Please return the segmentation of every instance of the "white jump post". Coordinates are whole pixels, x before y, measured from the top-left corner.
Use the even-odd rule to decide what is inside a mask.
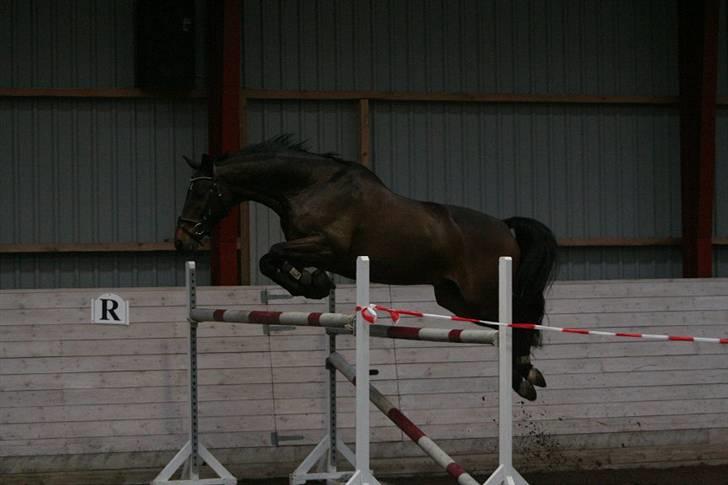
[[[193,319],[192,314],[196,307],[196,273],[195,262],[189,260],[186,264],[187,318],[189,323],[188,352],[188,387],[189,407],[188,424],[189,438],[187,442],[158,475],[152,482],[152,485],[235,485],[237,480],[209,451],[198,439],[198,398],[197,391],[198,387],[197,346],[197,338],[198,320]],[[200,479],[199,468],[204,461],[217,475],[217,477]],[[180,479],[173,479],[174,474],[181,468]]]
[[[361,312],[357,312],[354,325],[356,352],[356,379],[365,385],[356,387],[355,402],[355,452],[351,451],[337,435],[336,416],[336,368],[329,367],[327,394],[328,407],[327,416],[326,435],[290,476],[290,485],[298,485],[314,479],[325,480],[330,483],[337,479],[346,479],[346,485],[381,485],[371,474],[370,462],[369,411],[369,371],[370,365],[369,342],[369,325],[364,319]],[[357,306],[363,308],[369,306],[369,257],[357,257],[356,276]],[[329,322],[322,316],[317,325],[326,326],[329,332],[328,355],[334,354],[336,349],[334,330],[341,330],[345,333],[351,333],[342,322]],[[337,470],[336,454],[337,450],[354,468],[354,472],[342,472]],[[325,460],[325,471],[317,473],[311,471],[321,460]],[[334,308],[330,305],[330,314],[334,316]]]
[[[234,485],[237,481],[198,440],[197,411],[197,322],[214,321],[237,323],[318,326],[326,328],[329,335],[329,353],[328,419],[326,435],[291,475],[290,484],[299,485],[311,480],[325,480],[329,483],[346,481],[346,485],[380,485],[370,469],[370,400],[439,464],[461,485],[479,484],[374,388],[370,386],[370,364],[369,337],[474,343],[493,343],[497,340],[499,347],[499,466],[483,485],[528,485],[512,465],[512,397],[511,393],[512,351],[511,328],[502,325],[498,332],[491,330],[451,330],[396,326],[372,325],[365,321],[362,311],[357,311],[355,316],[335,313],[331,295],[329,313],[282,312],[231,310],[196,307],[195,263],[188,262],[186,268],[189,331],[189,440],[155,479],[151,485]],[[356,453],[352,452],[336,433],[336,383],[334,375],[337,369],[355,384]],[[512,323],[512,259],[504,256],[499,262],[499,320],[504,323]],[[357,262],[357,307],[363,309],[369,307],[369,257],[358,257]],[[355,369],[351,369],[336,351],[335,340],[336,333],[355,333],[356,352]],[[219,477],[200,479],[198,470],[204,461]],[[337,471],[336,451],[353,467],[354,471]],[[175,480],[171,478],[181,467],[181,479]],[[311,472],[317,464],[323,465],[323,471]]]
[[[512,448],[513,444],[512,433],[513,426],[512,419],[512,396],[511,392],[512,380],[512,329],[506,326],[500,326],[499,331],[498,343],[499,349],[499,466],[496,470],[487,480],[484,485],[529,485],[526,481],[514,468],[512,462]],[[512,257],[500,257],[499,262],[499,322],[504,323],[512,323]]]
[[[378,481],[372,476],[370,466],[370,436],[369,403],[370,399],[369,386],[370,359],[369,344],[369,325],[364,319],[362,312],[358,311],[356,315],[355,337],[356,349],[356,377],[357,385],[355,391],[355,409],[356,431],[355,452],[356,456],[355,473],[346,485],[379,485]],[[369,306],[369,287],[370,283],[369,266],[369,258],[361,255],[357,258],[356,275],[357,308],[365,308]]]

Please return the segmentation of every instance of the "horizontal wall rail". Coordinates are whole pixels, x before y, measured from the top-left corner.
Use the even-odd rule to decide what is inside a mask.
[[[535,94],[489,93],[413,92],[401,91],[310,91],[254,89],[241,89],[241,96],[248,99],[261,100],[300,100],[335,101],[350,100],[359,102],[361,99],[375,101],[435,102],[484,103],[565,104],[619,104],[642,105],[679,105],[679,96],[630,96],[574,94]],[[0,88],[0,97],[44,98],[42,97],[66,98],[206,98],[206,92],[202,90],[149,90],[134,88]],[[728,95],[717,98],[717,106],[728,106]]]
[[[128,253],[151,252],[176,252],[173,242],[162,241],[164,242],[119,242],[97,243],[34,243],[0,244],[0,254],[34,254],[57,253],[108,253],[119,252]],[[609,247],[680,247],[680,238],[587,238],[577,239],[569,238],[558,240],[559,247],[571,248],[590,247],[598,248]],[[728,246],[728,237],[715,237],[712,242],[713,246]],[[205,243],[198,251],[209,251],[209,244]]]

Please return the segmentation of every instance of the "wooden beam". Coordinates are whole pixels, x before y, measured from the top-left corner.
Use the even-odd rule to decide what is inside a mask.
[[[330,101],[353,100],[432,102],[494,103],[533,104],[615,104],[640,105],[679,105],[679,96],[627,96],[523,94],[493,93],[452,93],[357,91],[302,91],[242,89],[240,96],[258,100],[305,100]],[[136,88],[0,88],[0,98],[10,97],[31,98],[180,98],[207,98],[207,92],[203,90],[144,90]],[[719,108],[728,107],[728,96],[718,96],[716,102]]]
[[[367,99],[373,101],[433,102],[495,103],[541,103],[564,104],[621,104],[678,105],[678,98],[674,96],[616,96],[582,95],[515,94],[424,92],[370,91],[293,91],[279,90],[245,89],[243,94],[250,99],[269,100],[355,100]]]
[[[0,97],[63,98],[203,98],[207,97],[206,91],[198,90],[156,90],[133,88],[0,88]]]
[[[173,242],[162,241],[164,242],[120,242],[98,243],[46,243],[24,244],[0,244],[0,254],[42,254],[65,253],[116,253],[175,252]],[[677,238],[592,238],[580,239],[568,238],[558,240],[559,247],[572,248],[623,248],[646,247],[681,247],[681,240]],[[728,236],[713,238],[712,243],[714,247],[728,246]],[[210,251],[210,245],[206,244],[201,247],[199,251]],[[242,246],[238,249],[243,250]]]
[[[104,243],[49,243],[27,244],[0,244],[0,253],[5,254],[34,254],[67,253],[110,253],[119,252],[128,253],[151,252],[171,252],[175,251],[174,242],[126,242]],[[200,250],[205,251],[209,250],[209,245],[205,244]]]
[[[717,49],[719,0],[679,0],[679,60],[680,82],[680,135],[681,149],[683,277],[712,277],[712,238],[715,180],[715,133],[717,89]]]
[[[680,246],[680,239],[676,238],[589,238],[587,239],[562,239],[558,241],[559,247],[650,247]]]
[[[241,8],[239,0],[208,0],[208,114],[209,146],[211,154],[217,155],[240,150],[240,52]],[[236,207],[214,228],[212,238],[211,275],[213,285],[240,285],[240,266],[238,250],[238,239],[240,232],[240,208]]]

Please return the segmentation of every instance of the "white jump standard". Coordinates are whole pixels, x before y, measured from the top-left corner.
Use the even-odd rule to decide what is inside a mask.
[[[348,485],[380,485],[370,470],[370,451],[369,401],[373,403],[461,485],[480,485],[477,481],[440,448],[370,383],[369,337],[450,342],[499,344],[499,466],[484,485],[529,485],[512,466],[511,329],[505,324],[497,330],[483,329],[438,329],[370,324],[371,315],[364,316],[369,309],[369,259],[361,256],[357,261],[357,308],[362,310],[352,314],[335,313],[334,294],[329,295],[329,313],[254,311],[196,308],[195,264],[187,262],[188,319],[190,323],[189,354],[190,439],[151,484],[156,485],[178,484],[183,485],[232,485],[237,481],[198,440],[197,410],[197,356],[196,337],[198,322],[213,321],[248,324],[311,326],[324,327],[329,335],[326,365],[329,370],[327,392],[327,433],[289,478],[292,485],[301,485],[310,480],[343,481]],[[356,454],[337,435],[336,410],[336,370],[355,385]],[[499,321],[511,324],[512,258],[499,258]],[[336,350],[336,334],[355,334],[356,344],[356,367],[351,367]],[[199,479],[199,465],[205,461],[219,478]],[[337,460],[339,453],[353,467],[354,471],[338,471]],[[170,478],[183,466],[180,481]],[[320,471],[311,471],[319,465]]]
[[[197,337],[198,321],[192,318],[192,312],[196,307],[196,274],[194,261],[187,261],[186,268],[187,311],[189,325],[188,350],[188,376],[189,420],[188,426],[189,440],[164,468],[152,482],[152,485],[166,485],[170,484],[185,485],[237,485],[237,479],[199,442],[198,417],[198,408]],[[203,461],[216,473],[218,478],[206,479],[199,479],[199,467]],[[181,480],[172,479],[173,475],[181,468]]]

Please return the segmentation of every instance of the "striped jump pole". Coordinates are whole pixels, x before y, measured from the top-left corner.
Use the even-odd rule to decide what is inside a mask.
[[[370,335],[373,337],[397,339],[441,342],[462,343],[497,344],[498,330],[445,329],[410,327],[395,325],[370,325]]]
[[[210,321],[234,323],[254,324],[306,326],[320,327],[335,329],[340,333],[352,334],[356,315],[337,313],[305,312],[285,312],[246,310],[233,310],[202,308],[192,308],[190,312],[190,320],[197,322],[206,322]],[[493,344],[497,342],[498,330],[478,329],[448,329],[426,328],[392,325],[375,325],[368,325],[371,337],[442,342],[463,343]]]
[[[210,322],[214,321],[221,322],[252,324],[279,325],[310,326],[332,328],[353,328],[355,317],[351,314],[312,312],[288,312],[245,310],[233,310],[202,308],[195,308],[190,310],[190,319],[199,322]]]
[[[414,327],[396,325],[386,325],[374,324],[369,326],[370,337],[395,339],[400,340],[410,340],[439,342],[460,343],[489,344],[497,345],[498,339],[498,330],[441,329]],[[329,330],[339,334],[351,334],[352,332],[347,328],[329,328]]]
[[[322,479],[337,478],[349,478],[346,485],[379,485],[370,468],[369,401],[373,403],[412,440],[461,485],[481,485],[440,448],[374,387],[369,384],[369,337],[461,343],[495,344],[499,346],[499,416],[499,450],[500,466],[484,485],[528,485],[512,466],[511,449],[512,445],[511,386],[511,330],[507,324],[497,329],[438,329],[376,324],[366,312],[369,307],[369,258],[360,256],[357,260],[357,311],[353,314],[314,312],[287,312],[248,310],[232,310],[196,307],[195,266],[189,261],[187,266],[188,318],[190,324],[191,414],[191,439],[153,483],[161,485],[171,484],[171,473],[187,461],[192,471],[190,483],[229,485],[234,479],[197,439],[196,378],[196,332],[198,322],[222,322],[251,324],[325,327],[328,332],[354,334],[356,339],[356,367],[349,365],[332,345],[327,365],[339,371],[356,386],[356,453],[352,453],[335,434],[335,422],[329,423],[333,427],[312,454],[317,463],[325,450],[329,456],[327,470],[319,474],[303,473],[303,463],[299,475]],[[511,258],[500,258],[500,321],[511,324]],[[219,478],[196,481],[196,466],[203,460],[217,472]],[[324,447],[337,448],[354,467],[354,472],[336,472],[335,452]],[[292,483],[298,483],[292,475]]]
[[[480,483],[471,476],[417,426],[410,420],[381,393],[370,383],[369,388],[369,400],[383,413],[416,444],[451,476],[456,479],[459,485],[480,485]],[[327,359],[327,363],[337,369],[342,375],[359,389],[357,382],[356,370],[337,352],[333,352]]]

